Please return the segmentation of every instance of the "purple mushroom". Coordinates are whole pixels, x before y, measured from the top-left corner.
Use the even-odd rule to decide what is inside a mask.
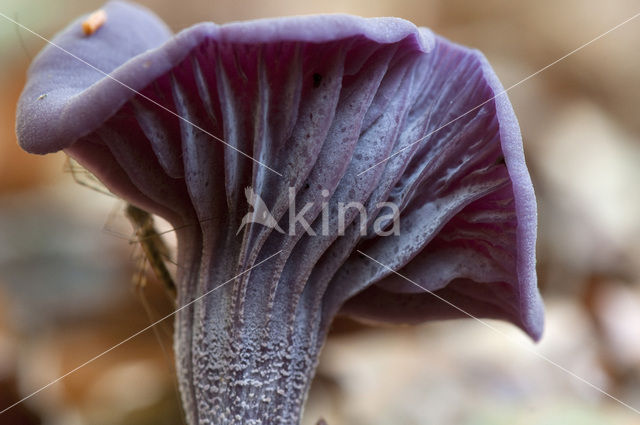
[[[481,53],[454,44],[402,19],[329,15],[270,19],[220,25],[202,22],[175,35],[151,12],[131,4],[116,2],[105,4],[106,20],[86,36],[80,19],[58,34],[33,62],[18,106],[17,133],[22,148],[38,155],[63,150],[97,176],[112,191],[134,205],[165,218],[176,228],[178,247],[177,305],[185,307],[176,314],[175,347],[181,394],[189,424],[297,424],[332,318],[340,312],[372,321],[416,323],[431,319],[465,317],[462,312],[432,295],[428,290],[474,316],[507,319],[536,339],[541,335],[543,315],[535,274],[536,206],[516,118],[495,74]],[[412,284],[389,269],[413,280]]]

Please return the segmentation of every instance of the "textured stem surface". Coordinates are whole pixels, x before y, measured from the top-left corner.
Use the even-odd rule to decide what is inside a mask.
[[[277,262],[277,256],[256,261],[252,269],[246,272],[223,258],[209,255],[202,248],[207,245],[207,238],[202,243],[196,232],[183,232],[181,236],[181,265],[178,285],[179,305],[184,305],[205,294],[202,298],[180,311],[176,318],[175,348],[177,360],[177,370],[188,424],[299,424],[305,399],[317,365],[318,356],[327,331],[308,321],[318,319],[317,315],[293,313],[299,296],[287,291],[275,296],[276,281],[268,283],[260,279],[260,268],[267,268],[269,262]],[[260,290],[246,290],[251,284],[273,289],[274,297],[263,297]],[[292,306],[290,309],[274,307],[282,302]],[[238,296],[244,285],[244,296]]]

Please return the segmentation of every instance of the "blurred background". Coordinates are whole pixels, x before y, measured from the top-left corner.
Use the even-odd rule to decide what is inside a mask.
[[[527,158],[539,201],[539,280],[547,310],[547,327],[542,341],[535,345],[513,326],[491,322],[517,343],[473,321],[442,322],[407,328],[371,328],[339,319],[327,343],[305,413],[305,425],[315,424],[321,416],[331,425],[463,424],[467,425],[590,424],[640,424],[640,416],[530,352],[531,348],[640,410],[640,139],[640,17],[512,89],[509,94],[521,124]],[[26,67],[45,42],[0,17],[0,306],[0,411],[168,313],[171,308],[159,284],[151,280],[141,289],[136,274],[141,256],[117,200],[78,185],[64,168],[64,155],[31,156],[18,149],[14,133],[15,103],[24,84]],[[141,0],[176,30],[204,20],[222,22],[272,16],[342,11],[365,16],[399,16],[484,52],[507,88],[639,12],[637,0],[590,3],[578,0],[522,2],[503,0],[400,0],[375,2],[362,0],[195,1]],[[172,357],[171,320],[135,338],[1,415],[0,424],[111,425],[182,424]],[[0,0],[0,12],[48,38],[77,16],[100,7],[101,2],[90,0]]]

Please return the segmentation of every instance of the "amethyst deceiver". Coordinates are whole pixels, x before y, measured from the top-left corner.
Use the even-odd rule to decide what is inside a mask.
[[[357,249],[474,315],[509,320],[537,339],[542,331],[542,305],[536,286],[535,262],[536,206],[515,114],[495,74],[481,53],[454,44],[402,19],[328,15],[269,19],[221,25],[201,23],[174,35],[149,11],[129,3],[111,2],[104,7],[109,19],[92,36],[83,36],[80,18],[52,40],[66,51],[48,45],[33,62],[18,108],[17,131],[22,148],[40,154],[64,150],[100,178],[111,190],[133,204],[166,218],[175,226],[178,239],[178,305],[184,305],[278,252],[278,254],[176,314],[175,346],[180,386],[188,423],[298,424],[304,402],[331,319],[340,312],[375,321],[411,323],[465,315],[362,255]],[[243,195],[247,186],[260,195],[281,229],[289,229],[289,192],[291,188],[300,214],[317,233],[312,236],[296,221],[288,233],[253,223],[236,233],[249,208]],[[379,203],[388,201],[399,207],[399,235],[382,236],[371,232],[375,220],[385,214]],[[337,203],[360,202],[366,209],[368,233],[361,235],[358,211],[347,210],[345,234],[338,236]],[[329,233],[322,234],[322,213],[327,212]]]

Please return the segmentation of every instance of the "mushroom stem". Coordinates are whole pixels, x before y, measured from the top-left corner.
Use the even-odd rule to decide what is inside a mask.
[[[249,298],[263,293],[249,290],[242,294],[242,276],[238,276],[235,265],[228,262],[227,258],[211,254],[216,251],[206,238],[202,239],[196,231],[186,229],[179,232],[180,272],[178,278],[178,305],[185,305],[197,298],[206,295],[181,311],[176,316],[175,347],[178,377],[187,421],[190,425],[200,424],[287,425],[300,423],[304,402],[317,365],[319,354],[326,331],[316,324],[303,322],[317,319],[317,315],[303,313],[294,314],[297,296],[288,291],[288,300],[263,297],[259,300]],[[285,302],[292,307],[284,317],[275,317],[280,310],[272,305]],[[256,261],[249,273],[259,274],[261,261]],[[255,284],[259,279],[246,278],[249,286]]]

